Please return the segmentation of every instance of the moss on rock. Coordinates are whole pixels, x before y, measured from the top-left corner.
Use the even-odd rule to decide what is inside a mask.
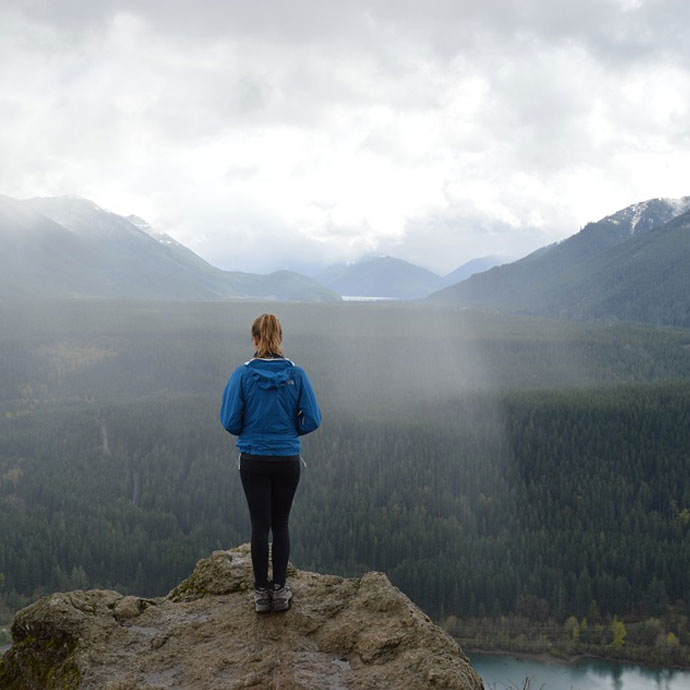
[[[253,581],[250,564],[250,556],[247,544],[230,551],[214,551],[210,557],[198,561],[192,574],[178,585],[168,594],[167,599],[175,602],[192,601],[211,595],[222,595],[248,589]]]
[[[3,657],[0,663],[0,689],[9,690],[76,690],[80,687],[81,676],[79,669],[72,657],[77,642],[67,637],[35,637],[27,635],[13,646]]]

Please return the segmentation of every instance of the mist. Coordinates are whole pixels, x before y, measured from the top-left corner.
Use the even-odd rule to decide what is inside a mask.
[[[0,570],[6,577],[0,596],[0,622],[44,592],[97,586],[145,596],[159,596],[184,577],[199,557],[249,540],[249,522],[237,472],[235,440],[221,428],[218,418],[221,393],[231,372],[252,356],[250,325],[259,313],[274,311],[283,323],[285,355],[307,371],[324,417],[321,429],[305,438],[302,453],[307,462],[291,517],[292,559],[298,567],[348,576],[379,569],[438,620],[509,615],[540,621],[586,616],[593,599],[602,615],[659,616],[669,596],[683,602],[686,560],[669,556],[686,547],[672,540],[690,495],[685,475],[690,341],[686,331],[616,324],[567,322],[417,303],[390,302],[317,304],[230,302],[140,302],[71,300],[0,302],[0,534]],[[661,544],[644,576],[629,578],[629,559],[642,558],[652,544]],[[620,545],[614,558],[598,558],[599,538]],[[636,539],[626,536],[626,514],[635,514]]]

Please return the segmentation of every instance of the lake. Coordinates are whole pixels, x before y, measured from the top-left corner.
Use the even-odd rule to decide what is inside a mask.
[[[690,686],[690,672],[661,669],[650,669],[637,666],[619,664],[593,659],[587,659],[571,664],[516,657],[507,655],[471,654],[470,658],[474,667],[483,679],[487,690],[522,689],[525,678],[531,678],[531,690],[616,690],[688,690]]]

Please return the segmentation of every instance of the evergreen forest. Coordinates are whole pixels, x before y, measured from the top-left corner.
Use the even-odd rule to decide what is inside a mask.
[[[687,646],[690,597],[690,335],[688,331],[610,323],[577,323],[425,305],[341,303],[271,305],[283,323],[286,355],[308,371],[324,416],[323,427],[303,440],[306,461],[291,518],[292,560],[297,567],[348,576],[379,569],[436,619],[520,616],[532,621],[577,621],[589,615],[630,620],[674,615],[665,631]],[[7,622],[17,609],[49,591],[97,587],[150,596],[164,594],[189,573],[198,558],[249,540],[249,521],[237,471],[234,441],[217,422],[220,396],[230,372],[251,356],[249,325],[268,305],[239,302],[157,304],[70,301],[0,305],[0,622]]]

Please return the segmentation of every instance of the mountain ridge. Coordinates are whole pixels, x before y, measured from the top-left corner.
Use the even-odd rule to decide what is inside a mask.
[[[487,270],[503,260],[496,256],[478,257],[467,262],[445,275],[441,275],[411,262],[395,257],[387,256],[369,256],[354,262],[331,265],[314,276],[320,283],[336,291],[343,296],[374,297],[393,299],[417,299],[425,297],[435,291],[459,281],[475,273]]]
[[[463,281],[475,274],[484,272],[496,266],[509,263],[509,260],[501,256],[495,255],[490,255],[483,257],[479,257],[470,260],[443,276],[445,282],[449,285],[455,284]]]
[[[657,323],[686,323],[686,317],[675,318],[668,312],[657,320],[647,306],[637,315],[634,308],[622,308],[621,295],[607,309],[603,306],[607,301],[605,295],[612,287],[606,275],[606,265],[628,274],[622,263],[633,261],[634,248],[654,244],[660,236],[657,232],[667,226],[672,227],[675,220],[685,218],[690,209],[690,196],[677,199],[652,199],[629,206],[583,227],[579,232],[560,242],[541,249],[515,262],[491,269],[431,295],[428,300],[466,306],[495,308],[541,315],[586,318],[624,318],[628,320]],[[658,284],[662,278],[665,265],[674,262],[670,253],[664,258],[656,252],[647,249],[654,257],[657,274],[645,272],[647,283],[630,293],[640,296],[645,290],[650,295],[659,294]],[[679,240],[674,243],[674,250],[684,256],[688,254],[687,246]],[[590,295],[587,309],[584,304],[576,305],[583,291]],[[600,307],[595,309],[593,294],[600,293]],[[672,298],[664,293],[663,302]],[[683,297],[679,292],[678,299],[682,301]],[[685,224],[681,219],[679,227]]]
[[[443,278],[429,270],[401,259],[389,256],[374,256],[349,264],[337,264],[326,269],[315,276],[320,283],[344,296],[377,297],[396,299],[412,299],[427,295],[444,285]]]
[[[581,275],[570,275],[558,286],[554,287],[553,305],[548,309],[551,313],[572,318],[603,318],[614,317],[624,320],[684,327],[690,326],[690,216],[689,209],[661,226],[653,227],[643,234],[637,235],[624,244],[606,251],[588,262]]]
[[[224,271],[210,264],[183,245],[163,233],[156,233],[143,219],[137,218],[146,230],[124,217],[101,208],[92,201],[75,197],[41,197],[22,201],[0,195],[0,244],[4,249],[0,262],[0,297],[9,298],[67,297],[194,300],[242,298],[307,301],[331,301],[341,299],[337,294],[305,276],[289,271],[279,271],[265,276],[249,273]]]

